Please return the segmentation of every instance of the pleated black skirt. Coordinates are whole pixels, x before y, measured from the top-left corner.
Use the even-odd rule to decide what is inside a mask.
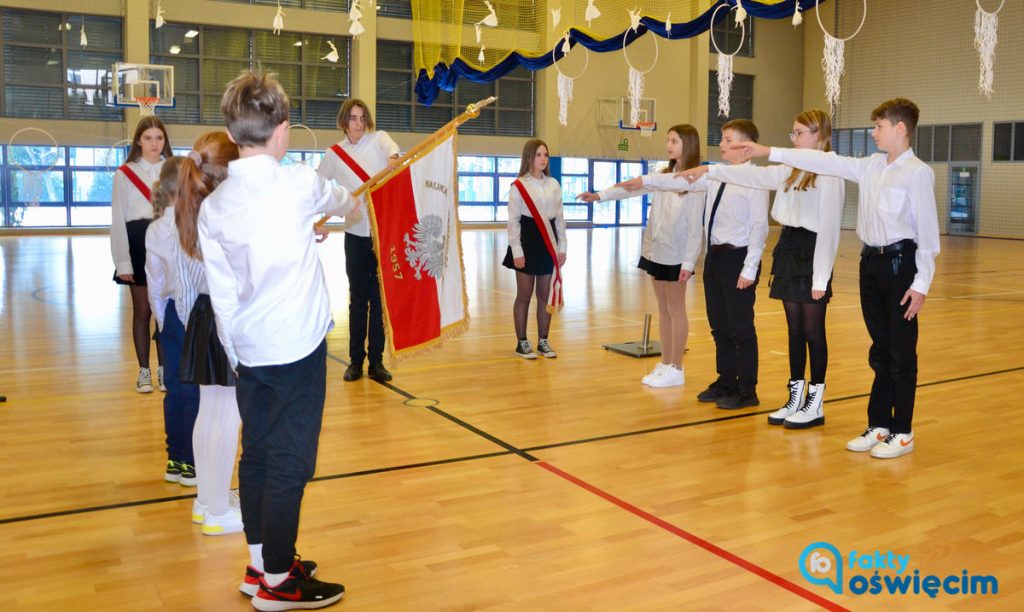
[[[817,233],[804,228],[783,226],[779,240],[773,252],[769,297],[793,303],[827,303],[832,295],[831,277],[828,281],[824,297],[819,300],[814,300],[811,295],[813,280],[813,263]]]
[[[200,293],[191,311],[185,333],[185,339],[180,362],[180,377],[183,382],[204,385],[235,386],[236,379],[225,351],[218,337],[213,307],[209,295]]]
[[[147,279],[145,270],[146,254],[145,240],[148,227],[152,221],[151,219],[137,219],[126,223],[130,259],[133,269],[134,284],[119,279],[116,270],[113,276],[114,283],[125,285],[147,286]]]
[[[520,217],[520,223],[521,231],[520,236],[526,262],[524,268],[520,269],[514,266],[511,247],[508,247],[505,257],[502,263],[504,267],[528,274],[541,276],[553,274],[554,263],[547,249],[542,236],[534,219],[525,215]],[[555,219],[551,219],[550,223],[553,230],[555,225]],[[557,233],[553,238],[557,249]]]

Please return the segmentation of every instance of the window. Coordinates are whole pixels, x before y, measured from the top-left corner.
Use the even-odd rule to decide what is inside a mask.
[[[709,52],[716,54],[715,43],[722,52],[729,54],[735,53],[740,57],[754,57],[754,22],[752,17],[748,16],[744,23],[745,29],[741,28],[735,24],[734,15],[731,11],[726,10],[728,15],[712,27],[711,35],[714,36],[714,42],[709,41]],[[741,35],[743,39],[741,47]]]
[[[564,212],[567,221],[589,221],[596,225],[639,225],[646,222],[650,196],[639,196],[623,200],[599,202],[588,204],[581,202],[575,198],[580,193],[588,191],[596,191],[610,187],[618,182],[641,175],[649,170],[646,162],[577,158],[561,157],[561,178]]]
[[[122,22],[120,18],[85,15],[3,9],[0,21],[3,63],[2,98],[2,116],[41,119],[75,119],[121,121],[124,113],[113,104],[111,68],[122,56]],[[83,26],[88,45],[81,45]]]
[[[343,12],[349,11],[349,0],[219,0],[225,2],[230,2],[244,4],[268,6],[277,6],[279,3],[282,8],[288,7],[322,11]]]
[[[1024,122],[1008,122],[1004,123],[994,123],[993,128],[993,161],[1024,161]]]
[[[238,29],[195,25],[165,24],[161,29],[151,28],[151,62],[175,66],[175,108],[161,110],[159,116],[169,123],[218,125],[224,123],[220,111],[220,99],[227,84],[245,70],[258,66],[274,72],[290,98],[290,122],[314,128],[335,129],[336,116],[344,99],[350,96],[350,38],[285,32],[275,35],[271,31]],[[321,59],[333,50],[327,42],[334,43],[340,60],[334,64]]]
[[[409,19],[412,17],[411,0],[378,0],[377,5],[377,14],[381,17],[404,18]]]
[[[377,96],[376,123],[384,130],[428,133],[437,130],[464,110],[467,104],[479,101],[493,95],[499,98],[495,104],[481,110],[480,116],[468,122],[460,129],[460,133],[471,134],[513,136],[532,136],[534,132],[534,76],[532,72],[518,68],[495,82],[481,84],[462,80],[454,92],[443,92],[429,108],[416,102],[414,86],[417,77],[414,67],[412,44],[406,42],[377,40]]]
[[[566,221],[589,221],[591,205],[580,201],[575,197],[581,193],[591,191],[590,174],[590,164],[587,158],[578,158],[562,157],[561,162],[561,183],[563,194],[563,210]]]
[[[482,222],[507,221],[507,202],[512,183],[518,175],[520,159],[512,157],[471,156],[458,156],[459,219],[464,222]]]
[[[718,145],[721,140],[721,126],[731,119],[741,118],[753,120],[753,91],[754,77],[750,75],[735,74],[730,95],[730,113],[728,117],[721,117],[718,113],[718,94],[717,71],[710,71],[709,76],[709,96],[707,145]]]

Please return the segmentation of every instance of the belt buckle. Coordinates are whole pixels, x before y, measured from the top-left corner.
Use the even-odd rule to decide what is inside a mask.
[[[871,247],[871,252],[874,254],[883,255],[885,252],[885,246],[880,246],[878,247]]]

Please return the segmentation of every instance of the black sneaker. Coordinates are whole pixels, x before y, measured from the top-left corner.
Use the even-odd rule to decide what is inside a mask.
[[[528,340],[519,340],[517,343],[517,347],[515,353],[518,356],[527,359],[537,359],[537,356]]]
[[[716,403],[718,408],[731,410],[755,406],[759,405],[759,400],[755,392],[743,392],[718,399]]]
[[[164,479],[167,482],[174,483],[178,483],[181,478],[180,464],[176,461],[172,460],[168,460],[165,470]]]
[[[260,580],[265,574],[250,565],[246,567],[246,572],[243,581],[239,587],[239,591],[250,597],[254,597],[258,592],[260,585]],[[317,564],[313,561],[297,559],[289,571],[290,577],[297,578],[311,578],[315,576],[318,568]]]
[[[343,380],[347,382],[356,381],[362,377],[362,364],[351,363],[346,369],[343,375]]]
[[[393,379],[392,375],[385,367],[382,363],[371,363],[368,368],[368,377],[373,380],[380,382],[388,382]]]
[[[296,609],[313,609],[325,607],[334,604],[344,596],[345,590],[344,585],[324,582],[308,577],[295,577],[291,575],[280,584],[274,587],[267,586],[264,578],[260,578],[260,585],[256,595],[252,599],[252,604],[257,610],[275,612]]]
[[[178,464],[180,472],[179,484],[183,486],[190,487],[197,486],[195,467],[189,464],[183,462]]]
[[[720,399],[730,396],[730,389],[718,379],[712,383],[703,391],[699,393],[697,397],[698,401],[707,403],[716,402]]]

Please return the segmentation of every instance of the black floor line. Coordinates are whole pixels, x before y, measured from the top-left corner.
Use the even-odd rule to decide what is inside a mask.
[[[327,481],[411,469],[491,458],[514,454],[532,462],[539,460],[529,453],[536,451],[628,437],[727,421],[767,414],[775,409],[746,412],[715,418],[581,439],[524,448],[520,449],[501,440],[444,411],[432,406],[426,408],[443,417],[505,449],[504,451],[443,459],[432,461],[314,477],[311,482]],[[0,518],[0,525],[79,514],[175,501],[194,498],[196,494],[189,494],[95,506],[22,516]],[[1022,366],[921,383],[917,387],[927,387],[1011,373],[1024,370]],[[868,397],[867,392],[829,399],[830,404]],[[395,387],[396,392],[410,399],[416,397]],[[331,359],[343,363],[348,363],[328,353]],[[388,383],[377,383],[390,387]]]

